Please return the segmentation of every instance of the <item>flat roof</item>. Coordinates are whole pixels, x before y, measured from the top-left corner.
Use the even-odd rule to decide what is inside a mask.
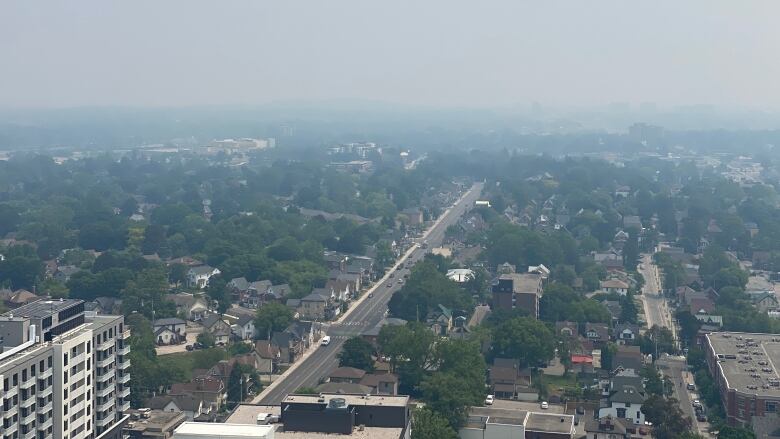
[[[574,427],[574,416],[572,415],[532,412],[529,412],[525,426],[527,431],[564,433],[569,433],[573,431]]]
[[[511,279],[513,282],[513,292],[518,293],[534,293],[539,294],[539,291],[542,280],[542,275],[535,273],[510,273],[501,275],[499,279]]]
[[[717,364],[728,388],[745,394],[760,395],[769,397],[780,398],[780,375],[777,368],[780,364],[780,335],[774,334],[721,332],[706,334],[707,340],[714,357],[718,359]]]
[[[322,438],[326,439],[343,438],[368,439],[400,439],[403,432],[402,428],[365,427],[362,431],[357,428],[353,429],[352,433],[347,435],[334,433],[306,432],[288,432],[281,429],[277,430],[274,434],[274,439],[313,439]]]
[[[13,310],[7,312],[0,315],[0,320],[13,317],[44,318],[59,312],[72,306],[84,302],[83,300],[77,299],[63,299],[59,300],[43,299],[22,306]]]
[[[241,404],[237,406],[226,420],[227,423],[242,424],[247,424],[256,423],[257,415],[261,413],[267,413],[272,415],[281,416],[281,406],[277,405],[263,405]]]
[[[284,398],[283,403],[299,403],[322,404],[327,404],[332,398],[340,398],[344,399],[347,405],[354,406],[377,405],[401,407],[407,406],[409,402],[409,396],[403,395],[396,396],[382,395],[371,395],[367,397],[363,394],[351,394],[323,393],[324,402],[320,401],[320,395],[309,395],[289,394]]]
[[[193,435],[214,438],[239,437],[247,437],[252,438],[263,437],[276,428],[272,425],[240,424],[206,423],[202,422],[184,422],[175,429],[174,434]]]

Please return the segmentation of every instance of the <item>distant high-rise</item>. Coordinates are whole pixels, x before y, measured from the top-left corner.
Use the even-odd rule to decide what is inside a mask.
[[[129,331],[125,330],[123,316],[85,316],[83,301],[75,299],[59,300],[40,300],[0,315],[0,381],[2,385],[2,397],[0,434],[3,438],[26,439],[44,439],[121,438],[121,424],[127,419],[122,413],[129,409]]]

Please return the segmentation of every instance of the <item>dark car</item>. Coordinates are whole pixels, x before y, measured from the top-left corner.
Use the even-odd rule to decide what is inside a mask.
[[[698,413],[696,416],[697,421],[702,422],[706,422],[707,420],[707,416],[702,413]]]
[[[368,298],[373,298],[373,292],[372,292],[368,294]]]
[[[576,409],[576,414],[581,415],[585,414],[585,410],[584,406],[578,406]]]
[[[188,351],[193,351],[194,349],[193,345],[186,345],[185,348]]]

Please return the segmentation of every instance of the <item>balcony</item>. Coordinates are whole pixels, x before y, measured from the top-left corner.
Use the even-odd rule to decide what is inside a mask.
[[[42,406],[37,407],[37,413],[48,413],[53,407],[53,403],[52,401],[48,401],[47,403]]]
[[[7,437],[11,437],[13,433],[17,431],[18,429],[19,423],[17,422],[12,422],[9,427],[3,430],[3,434]]]
[[[108,339],[97,345],[96,345],[95,349],[98,351],[103,351],[115,346],[116,344],[116,339],[112,338],[113,339]]]
[[[19,435],[20,439],[32,439],[36,437],[37,431],[35,428],[30,428],[27,433]]]
[[[98,397],[103,397],[107,396],[116,390],[115,386],[112,384],[109,385],[101,389],[95,389],[95,395]]]
[[[49,368],[39,373],[38,378],[39,379],[47,379],[53,375],[53,368]]]
[[[127,329],[121,334],[121,338],[124,339],[129,339],[129,338],[131,334],[129,329]]]
[[[96,373],[96,382],[102,383],[110,381],[111,379],[116,377],[116,373],[114,369],[109,370],[106,372],[101,372],[99,368]]]
[[[30,412],[29,410],[27,416],[23,417],[22,418],[20,414],[19,423],[21,425],[27,425],[31,423],[35,420],[36,416],[36,412],[31,410]]]
[[[50,416],[44,422],[40,423],[38,423],[37,428],[39,430],[45,430],[52,426],[53,424],[53,418],[54,417]]]
[[[11,399],[14,396],[18,395],[19,386],[12,386],[3,396],[3,398],[7,399]]]
[[[123,412],[130,410],[130,404],[129,400],[125,400],[121,402],[120,402],[117,408],[118,411]]]
[[[119,374],[117,381],[117,382],[121,384],[125,384],[129,383],[130,379],[130,374],[128,373],[121,373],[123,374]]]
[[[110,414],[102,419],[96,419],[95,424],[100,427],[104,427],[114,422],[115,421],[115,417],[113,412]]]
[[[117,396],[123,398],[128,398],[130,394],[130,389],[128,386],[124,386],[121,390],[118,391]]]
[[[28,389],[32,387],[32,386],[36,384],[36,378],[34,377],[29,377],[28,381],[21,382],[19,386],[20,389]]]
[[[119,348],[118,347],[116,351],[117,355],[122,355],[122,356],[126,355],[130,353],[130,348],[128,344],[125,344],[123,347]]]
[[[53,387],[54,386],[50,385],[45,387],[39,387],[37,390],[37,394],[36,392],[37,397],[44,398],[48,397],[48,395],[52,394],[53,390]]]
[[[3,412],[2,411],[2,416],[6,418],[10,418],[14,415],[18,414],[19,410],[19,406],[18,405],[14,405],[7,410]]]
[[[109,409],[114,407],[117,403],[117,399],[115,395],[104,398],[100,398],[100,397],[94,400],[95,412],[103,412]],[[105,402],[101,402],[100,403],[101,399]]]
[[[102,360],[96,362],[95,364],[97,368],[103,368],[108,366],[114,362],[115,361],[115,357],[114,355],[110,355],[108,356]]]
[[[20,401],[19,406],[21,408],[26,408],[31,406],[36,403],[36,396],[31,394],[27,399],[23,400]]]
[[[124,370],[130,367],[130,360],[129,358],[125,358],[122,362],[119,363],[118,368]]]

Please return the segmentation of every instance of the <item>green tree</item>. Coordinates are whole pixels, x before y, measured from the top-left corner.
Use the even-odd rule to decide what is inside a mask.
[[[207,330],[205,330],[197,335],[196,341],[201,344],[205,348],[209,348],[214,347],[216,341],[215,337],[212,333]]]
[[[337,356],[339,360],[339,366],[353,367],[367,371],[372,371],[374,363],[372,356],[374,349],[372,344],[361,337],[357,336],[351,338],[344,342],[340,351]]]
[[[447,418],[433,411],[426,407],[415,409],[413,414],[412,423],[412,430],[411,439],[457,439],[458,435],[448,422]]]
[[[245,400],[247,393],[247,384],[245,381],[241,363],[236,362],[232,368],[228,378],[227,389],[227,400],[229,405],[232,406],[239,404]]]
[[[493,348],[498,356],[516,359],[524,366],[531,366],[535,367],[552,359],[554,355],[555,343],[553,335],[543,323],[531,318],[512,318],[493,329]]]
[[[224,313],[231,307],[232,301],[231,294],[227,287],[227,283],[223,276],[221,275],[212,276],[209,280],[206,292],[209,297],[210,298],[218,303],[218,310],[220,314]]]
[[[424,320],[429,311],[440,305],[456,310],[470,309],[472,304],[472,298],[466,291],[447,278],[445,274],[439,271],[434,262],[426,258],[426,260],[415,265],[409,278],[401,290],[395,292],[389,302],[388,306],[392,315],[409,321]]]
[[[266,304],[258,309],[255,318],[255,327],[259,338],[264,340],[269,339],[272,333],[283,330],[293,321],[293,311],[288,307],[280,303],[272,302]]]
[[[755,433],[751,430],[743,427],[739,427],[723,426],[719,431],[718,435],[718,439],[756,439]]]
[[[646,420],[653,424],[652,436],[656,439],[677,439],[678,435],[690,430],[691,424],[690,419],[685,417],[679,406],[678,401],[672,398],[666,399],[662,396],[656,395],[650,395],[641,406],[641,411],[645,414]]]

